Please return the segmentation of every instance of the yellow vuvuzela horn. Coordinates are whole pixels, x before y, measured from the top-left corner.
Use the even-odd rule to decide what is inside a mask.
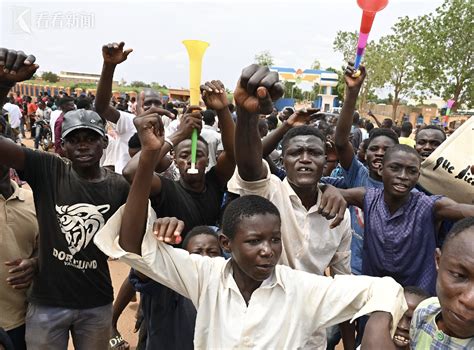
[[[200,89],[202,65],[202,59],[206,49],[210,44],[206,42],[197,40],[184,40],[183,43],[187,50],[190,62],[190,105],[199,105],[200,97]],[[194,129],[192,135],[191,164],[191,168],[187,172],[191,174],[197,174],[196,164],[197,142],[198,135],[196,129]]]

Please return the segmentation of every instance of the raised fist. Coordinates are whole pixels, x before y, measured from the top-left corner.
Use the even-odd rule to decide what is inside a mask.
[[[211,82],[207,82],[200,86],[201,95],[205,104],[208,109],[212,109],[216,111],[221,110],[227,107],[229,103],[224,85],[220,80],[212,80]]]
[[[116,65],[121,63],[126,60],[128,56],[134,49],[128,49],[124,51],[124,47],[125,43],[121,42],[119,43],[110,43],[106,45],[103,45],[102,49],[102,53],[104,61],[104,63],[114,64]]]
[[[27,80],[32,77],[39,67],[38,65],[34,63],[36,59],[33,55],[27,55],[22,51],[9,50],[5,48],[0,48],[0,84],[13,86],[15,83]]]
[[[269,71],[268,67],[265,67],[254,64],[243,69],[240,79],[234,92],[234,96],[237,106],[249,113],[270,114],[273,109],[273,102],[283,96],[284,91],[283,86],[279,81],[278,73]]]

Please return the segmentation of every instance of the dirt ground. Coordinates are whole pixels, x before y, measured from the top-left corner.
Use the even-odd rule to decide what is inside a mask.
[[[130,345],[130,349],[132,350],[136,349],[137,342],[138,338],[138,333],[133,333],[133,331],[136,319],[135,318],[136,312],[138,308],[139,302],[139,295],[137,292],[137,302],[131,302],[126,308],[119,319],[118,325],[118,329],[122,336]],[[112,282],[114,290],[114,295],[116,296],[125,278],[128,278],[130,267],[127,265],[119,261],[109,261],[109,266],[111,274]]]

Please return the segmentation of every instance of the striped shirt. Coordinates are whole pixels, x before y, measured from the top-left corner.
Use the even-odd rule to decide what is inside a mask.
[[[410,328],[410,337],[411,341],[410,345],[410,349],[451,350],[474,349],[474,338],[462,339],[452,337],[439,330],[436,323],[436,319],[441,313],[441,307],[438,298],[434,297],[425,300],[419,304],[413,316]]]

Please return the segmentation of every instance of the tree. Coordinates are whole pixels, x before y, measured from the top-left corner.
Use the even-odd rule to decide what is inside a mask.
[[[376,51],[374,55],[375,60],[369,63],[377,66],[375,68],[378,72],[378,76],[374,85],[378,87],[389,87],[393,89],[393,95],[390,94],[393,108],[392,119],[395,120],[397,115],[397,109],[402,97],[412,94],[416,79],[415,72],[415,57],[414,52],[418,44],[415,31],[416,19],[410,20],[407,16],[399,20],[392,28],[393,34],[382,37],[379,42],[375,47]]]
[[[287,98],[291,98],[293,94],[293,87],[295,84],[295,82],[291,82],[286,80],[283,80],[284,90],[284,97]]]
[[[273,57],[269,51],[264,51],[256,55],[255,56],[255,63],[256,63],[262,66],[266,66],[268,67],[273,66],[274,62],[274,61]]]
[[[53,83],[55,83],[59,81],[59,76],[56,74],[52,72],[48,71],[49,72],[43,72],[42,77],[41,75],[42,80]]]
[[[370,91],[367,97],[367,101],[369,102],[373,102],[378,103],[376,102],[380,99],[379,98],[376,94],[375,91]]]
[[[471,1],[461,0],[446,0],[443,4],[432,13],[420,17],[415,28],[419,44],[415,52],[416,60],[416,73],[418,80],[417,87],[431,94],[439,96],[445,99],[452,99],[456,101],[452,109],[454,111],[463,104],[470,106],[474,105],[474,69],[472,49],[472,45],[474,38],[474,28],[472,21],[474,8]]]
[[[283,82],[284,88],[284,97],[287,98],[293,98],[297,100],[303,100],[304,98],[304,94],[301,88],[299,88],[296,84],[296,82],[292,82],[284,80]]]
[[[142,81],[132,81],[130,84],[130,86],[135,87],[145,87],[149,88],[150,86],[150,84],[148,84]]]
[[[342,70],[338,70],[332,67],[330,67],[325,70],[328,71],[333,72],[337,74],[338,76],[338,81],[337,85],[333,88],[333,94],[336,95],[340,102],[344,100],[344,95],[345,83]]]
[[[321,69],[321,65],[319,61],[320,60],[315,59],[312,64],[311,67],[311,69],[316,70],[317,70]]]
[[[362,110],[365,106],[369,95],[375,87],[383,86],[385,82],[383,78],[384,69],[382,64],[377,56],[376,44],[372,41],[367,44],[364,56],[364,62],[367,72],[367,76],[361,89],[359,96],[359,110]],[[357,48],[358,36],[358,31],[350,32],[338,31],[334,40],[333,45],[334,50],[342,53],[345,65],[349,61],[354,61],[356,48]],[[344,89],[345,85],[343,79],[343,75],[341,75],[343,86],[339,89]],[[341,96],[345,96],[343,92]]]
[[[357,45],[358,32],[356,31],[352,32],[338,31],[334,40],[333,45],[334,50],[343,54],[343,59],[344,63],[354,60],[355,52]]]
[[[296,85],[294,85],[293,90],[293,98],[299,101],[304,100],[304,94],[301,88]]]

